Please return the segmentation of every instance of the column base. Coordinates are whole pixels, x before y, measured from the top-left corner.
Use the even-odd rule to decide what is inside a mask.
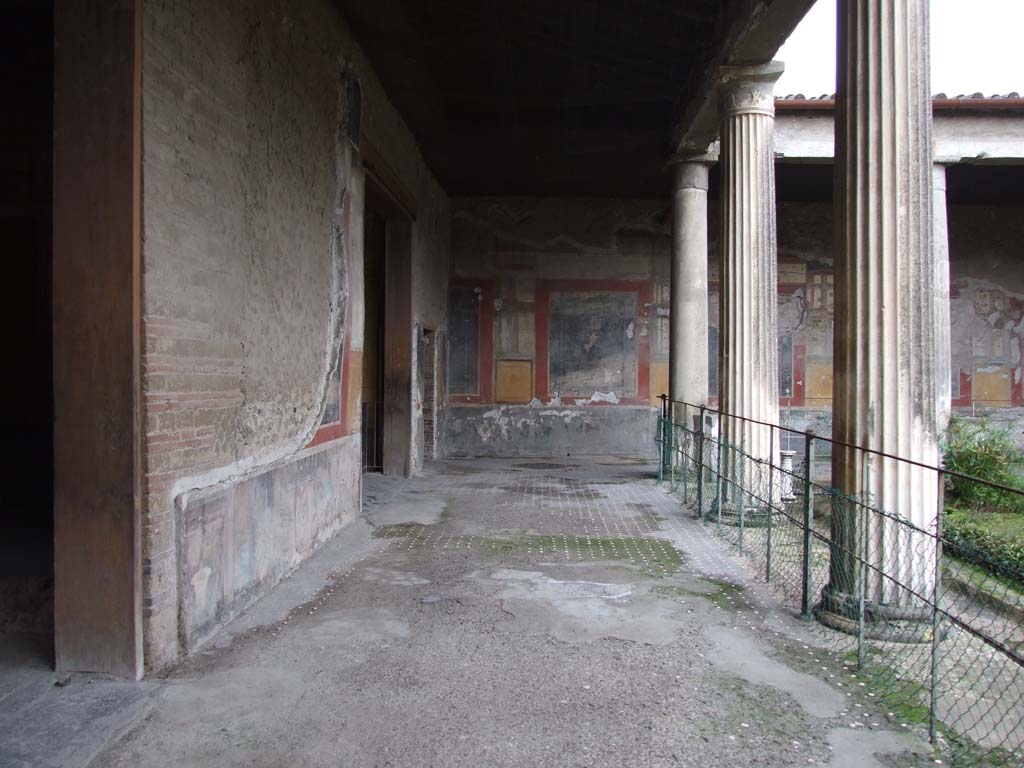
[[[716,501],[712,507],[714,519],[724,525],[735,527],[740,527],[742,521],[742,528],[767,528],[769,524],[769,515],[766,507],[759,505],[746,505],[742,506],[734,502],[727,501],[720,505]],[[721,514],[719,518],[718,514],[719,506],[721,506]]]
[[[916,644],[931,643],[933,636],[932,610],[928,607],[906,606],[866,601],[864,607],[864,638],[892,643]],[[822,600],[814,609],[814,617],[824,625],[844,633],[854,635],[859,634],[860,599],[857,595],[830,590],[827,586],[822,595]],[[945,636],[946,630],[940,626],[940,640]]]

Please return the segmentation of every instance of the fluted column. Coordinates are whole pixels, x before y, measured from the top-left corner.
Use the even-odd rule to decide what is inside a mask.
[[[778,372],[776,220],[773,135],[774,123],[774,84],[784,69],[780,62],[759,65],[721,68],[720,130],[721,210],[719,263],[720,267],[720,408],[723,412],[767,423],[778,423]],[[741,453],[761,460],[772,456],[769,428],[725,417],[721,429],[722,438]],[[744,463],[727,462],[727,471],[744,473]]]
[[[837,44],[836,155],[836,222],[833,431],[836,440],[932,465],[938,461],[936,357],[935,258],[932,248],[933,209],[928,28],[928,0],[847,0],[839,3]],[[849,503],[833,510],[833,548],[830,577],[819,616],[836,623],[855,616],[860,575],[857,559],[863,545],[871,567],[866,571],[867,601],[896,609],[913,607],[913,598],[896,585],[901,582],[929,595],[934,571],[930,540],[874,513],[863,519],[859,504]],[[844,494],[926,530],[935,524],[937,480],[934,472],[836,445],[832,454],[833,485]]]
[[[952,382],[952,364],[950,294],[950,274],[947,205],[946,165],[936,162],[932,169],[933,211],[933,246],[935,270],[935,363],[938,407],[937,428],[940,435],[948,425],[951,414]]]
[[[707,155],[680,160],[674,167],[670,317],[670,395],[675,402],[706,405],[708,396],[708,293],[707,282],[708,246],[707,201],[709,166],[715,160]],[[685,418],[686,414],[677,411],[677,418]]]

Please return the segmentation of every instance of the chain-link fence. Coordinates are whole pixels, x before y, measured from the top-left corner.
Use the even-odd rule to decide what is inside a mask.
[[[1024,497],[1019,490],[787,428],[665,399],[657,437],[661,459],[659,473],[688,509],[730,543],[777,592],[784,603],[808,619],[829,646],[844,657],[892,719],[926,731],[937,750],[956,766],[1024,766],[1024,569],[976,545],[944,533],[943,501],[947,484],[980,484],[990,491]],[[844,476],[834,483],[861,489],[855,495],[844,495],[833,487],[833,469]]]

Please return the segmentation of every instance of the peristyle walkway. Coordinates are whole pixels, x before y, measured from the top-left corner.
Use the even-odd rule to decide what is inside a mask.
[[[369,478],[365,522],[354,525],[205,649],[164,678],[143,685],[146,703],[93,760],[96,766],[673,766],[934,765],[925,745],[872,704],[844,663],[814,646],[804,623],[779,609],[768,591],[653,481],[653,466],[629,460],[444,461],[431,465],[426,476],[405,481]],[[9,734],[0,737],[0,754],[16,764],[48,765],[44,743],[23,737],[15,754]],[[71,679],[59,695],[74,696],[85,680]]]

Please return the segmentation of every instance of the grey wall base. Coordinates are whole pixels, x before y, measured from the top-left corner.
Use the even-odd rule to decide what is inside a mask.
[[[647,406],[536,406],[454,405],[447,408],[443,418],[442,442],[443,455],[449,457],[562,457],[574,455],[609,455],[656,458],[657,452],[654,441],[658,409]]]
[[[361,472],[359,438],[357,434],[324,444],[252,478],[190,497],[178,516],[179,606],[181,651],[188,653],[277,584],[359,513],[359,488]]]

